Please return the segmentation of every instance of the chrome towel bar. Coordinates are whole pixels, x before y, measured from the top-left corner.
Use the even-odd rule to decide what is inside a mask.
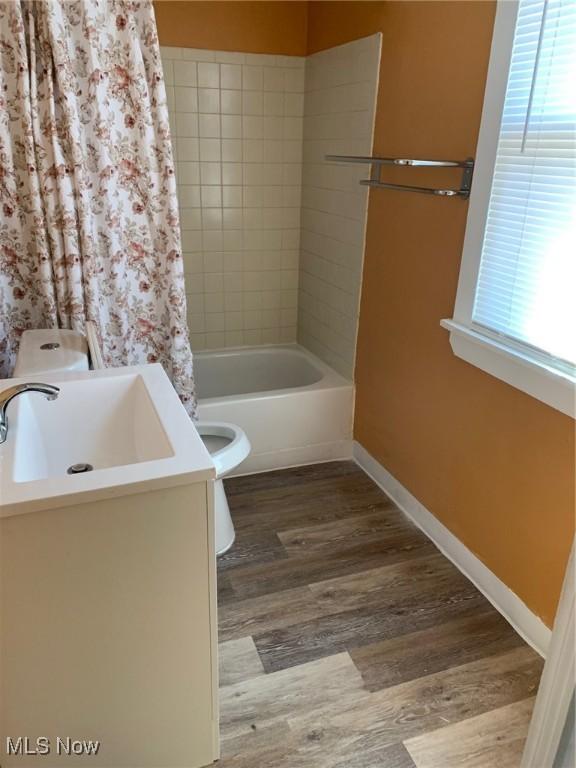
[[[366,179],[368,180],[361,180],[360,184],[371,187],[422,193],[448,197],[455,196],[468,196],[469,191],[449,189],[441,189],[424,187],[407,185],[403,185],[387,183],[376,180]]]
[[[326,155],[325,160],[329,162],[367,164],[371,166],[370,179],[360,180],[360,184],[371,187],[428,194],[447,197],[457,196],[463,199],[469,198],[475,159],[469,158],[463,161],[430,160],[406,158],[394,158],[338,155]],[[462,168],[461,184],[459,189],[441,189],[384,182],[381,178],[381,170],[383,166],[400,166],[440,168]]]

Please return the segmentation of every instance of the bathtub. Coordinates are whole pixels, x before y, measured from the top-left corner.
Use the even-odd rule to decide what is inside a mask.
[[[235,474],[244,474],[341,458],[350,458],[352,442],[353,385],[307,350],[295,344],[291,345],[248,347],[194,354],[194,367],[200,419],[231,422],[244,428],[252,446],[251,454],[238,468]]]

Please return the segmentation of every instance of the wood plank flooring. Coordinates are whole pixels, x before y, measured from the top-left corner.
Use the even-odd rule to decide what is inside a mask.
[[[232,479],[225,484],[237,534],[235,546],[218,561],[219,601],[222,768],[518,768],[543,663],[487,601],[352,461],[330,463]]]

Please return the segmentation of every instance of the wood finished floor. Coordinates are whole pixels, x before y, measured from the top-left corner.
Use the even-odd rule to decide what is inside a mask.
[[[226,489],[237,533],[233,549],[219,560],[220,692],[222,753],[221,768],[518,768],[543,663],[466,578],[408,520],[353,462],[335,462],[227,480]]]

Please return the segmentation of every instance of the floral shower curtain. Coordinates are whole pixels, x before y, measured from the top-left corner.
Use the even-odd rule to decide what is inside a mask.
[[[83,330],[86,319],[95,321],[100,337],[106,366],[161,362],[191,415],[195,408],[191,350],[189,345],[175,178],[162,69],[151,0],[9,0],[0,4],[0,375],[10,376],[21,332],[26,328],[59,327]]]

